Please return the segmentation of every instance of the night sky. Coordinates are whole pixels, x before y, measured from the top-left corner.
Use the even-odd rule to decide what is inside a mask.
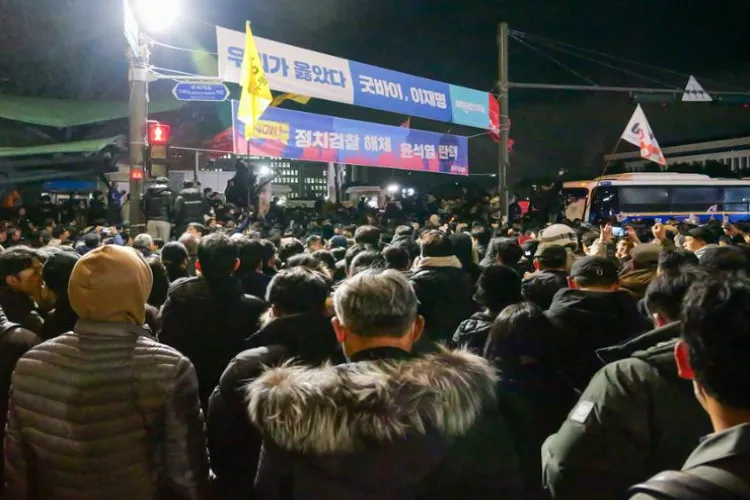
[[[195,49],[215,50],[214,23],[242,31],[245,18],[252,21],[255,35],[341,57],[477,89],[491,90],[497,78],[496,30],[498,21],[508,21],[512,29],[695,76],[710,90],[750,90],[750,34],[746,14],[750,12],[747,0],[716,0],[712,2],[691,2],[676,0],[623,1],[486,0],[185,0],[185,14],[177,31],[155,37],[163,42]],[[519,90],[511,93],[512,136],[517,144],[511,159],[515,177],[539,177],[563,167],[589,174],[602,166],[601,155],[612,150],[633,109],[627,95]],[[661,145],[682,141],[750,133],[750,109],[693,104],[679,104],[672,106],[643,106]],[[103,3],[112,8],[121,0],[32,0],[29,4],[88,4],[80,22],[102,32],[99,46],[86,60],[105,58],[104,71],[111,71],[113,80],[121,78],[124,67],[120,60],[125,40],[118,36],[119,16],[107,16]],[[516,42],[511,40],[510,69],[511,81],[583,84],[587,83]],[[628,75],[537,45],[566,65],[599,84],[658,87],[654,82]],[[305,110],[396,125],[406,117],[315,100]],[[152,63],[189,72],[212,71],[211,60],[156,47]],[[496,146],[487,138],[472,140],[471,170],[474,174],[492,172],[496,161]],[[679,75],[608,61],[669,85],[683,87],[688,79]],[[450,125],[420,119],[412,120],[412,127],[445,132]],[[453,132],[469,136],[478,130],[453,127]],[[0,80],[14,69],[3,68],[0,49]],[[0,6],[0,33],[3,29],[3,10]],[[1,0],[7,6],[25,2]],[[120,96],[121,87],[111,93]]]

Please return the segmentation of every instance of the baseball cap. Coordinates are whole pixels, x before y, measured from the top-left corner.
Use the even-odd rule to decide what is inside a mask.
[[[695,239],[704,241],[707,243],[718,243],[718,235],[712,230],[708,227],[704,226],[698,226],[688,231],[687,235],[692,237]]]
[[[537,252],[536,259],[543,265],[559,267],[565,267],[567,260],[567,251],[565,247],[553,245],[543,249],[541,253]]]
[[[639,244],[632,249],[630,253],[634,264],[638,267],[642,268],[649,267],[656,267],[658,264],[661,247],[655,244]]]
[[[618,269],[615,263],[611,260],[607,258],[590,256],[577,259],[573,264],[570,271],[570,277],[575,279],[577,283],[583,286],[608,286],[614,284],[618,279]]]
[[[539,245],[534,256],[539,256],[546,248],[554,246],[565,247],[576,249],[578,245],[576,232],[571,228],[564,224],[553,224],[540,231],[538,237]]]

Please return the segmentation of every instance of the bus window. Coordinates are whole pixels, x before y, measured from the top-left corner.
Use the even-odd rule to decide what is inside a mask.
[[[596,222],[614,217],[620,212],[618,197],[618,188],[607,186],[598,186],[593,192],[589,218],[589,222]]]
[[[561,193],[562,203],[562,209],[563,217],[571,221],[578,219],[583,220],[588,196],[589,193],[587,188],[564,188]]]
[[[711,206],[717,205],[718,209],[722,202],[721,187],[689,186],[672,187],[672,199],[671,204],[673,212],[706,212]]]
[[[618,186],[619,196],[620,210],[625,213],[652,212],[670,212],[669,195],[669,190],[665,187],[649,187],[635,186],[632,187]]]
[[[724,189],[724,203],[723,210],[729,212],[750,212],[750,187],[740,186],[726,186]]]

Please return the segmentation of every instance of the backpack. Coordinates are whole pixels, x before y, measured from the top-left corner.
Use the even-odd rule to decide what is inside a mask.
[[[662,500],[699,500],[703,499],[720,500],[750,500],[750,485],[741,478],[725,470],[709,466],[698,466],[690,471],[703,471],[703,476],[709,476],[710,480],[690,472],[682,471],[668,471],[660,473],[645,482],[631,487],[628,492],[629,497],[639,493],[643,493]]]

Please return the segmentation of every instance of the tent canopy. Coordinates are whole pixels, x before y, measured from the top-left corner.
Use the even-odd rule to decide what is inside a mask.
[[[15,96],[0,94],[0,118],[41,126],[61,128],[72,127],[129,117],[129,103],[124,101],[87,101]],[[178,110],[183,106],[183,102],[175,100],[149,102],[149,113],[158,113]]]
[[[52,144],[29,147],[7,148],[0,148],[0,161],[9,158],[28,157],[50,155],[64,155],[71,154],[84,156],[97,153],[109,146],[113,146],[122,147],[124,139],[121,135],[106,139],[96,139],[65,143]]]

